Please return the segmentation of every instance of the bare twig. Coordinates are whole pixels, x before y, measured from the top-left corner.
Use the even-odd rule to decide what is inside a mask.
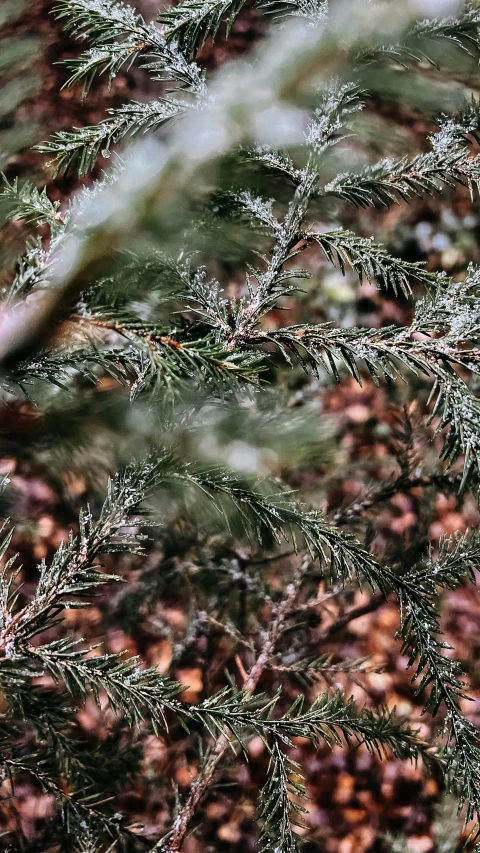
[[[414,488],[427,488],[431,486],[444,487],[450,491],[457,489],[461,481],[461,475],[437,473],[427,474],[421,474],[414,476],[406,476],[403,472],[399,477],[386,484],[376,491],[370,492],[365,498],[337,511],[331,520],[338,525],[345,524],[380,504],[390,500],[395,495],[402,492],[407,492]]]
[[[338,631],[345,627],[354,620],[377,610],[385,601],[385,597],[381,595],[372,597],[366,604],[355,607],[349,610],[344,614],[336,619],[331,625],[318,635],[316,639],[320,643],[325,642]]]

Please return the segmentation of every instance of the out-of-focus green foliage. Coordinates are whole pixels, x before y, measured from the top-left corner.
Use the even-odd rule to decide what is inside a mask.
[[[0,169],[4,169],[12,156],[35,140],[35,131],[34,124],[16,119],[16,113],[21,104],[38,91],[39,81],[32,69],[40,51],[40,41],[24,35],[13,36],[11,33],[22,12],[22,3],[5,0],[0,11],[0,42],[1,46],[0,63]]]

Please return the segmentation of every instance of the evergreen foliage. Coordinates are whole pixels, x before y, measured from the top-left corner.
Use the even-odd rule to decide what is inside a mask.
[[[244,4],[239,0],[187,0],[160,12],[158,23],[148,23],[133,8],[117,0],[59,0],[54,14],[88,48],[69,65],[67,87],[82,83],[84,98],[96,73],[112,79],[136,63],[163,87],[157,100],[115,107],[99,125],[59,132],[36,149],[49,156],[54,173],[95,174],[65,209],[32,184],[5,180],[2,199],[11,216],[41,230],[30,238],[1,306],[1,383],[8,400],[33,403],[46,431],[33,453],[61,443],[45,427],[60,417],[73,446],[77,419],[90,425],[87,401],[109,398],[123,413],[92,497],[66,540],[38,568],[33,591],[24,589],[10,521],[3,527],[0,644],[2,763],[12,787],[27,773],[59,804],[41,840],[42,850],[161,850],[176,853],[195,824],[198,805],[214,784],[226,754],[245,761],[252,736],[263,740],[270,760],[257,811],[261,851],[300,851],[306,790],[302,769],[291,755],[294,738],[307,738],[314,746],[344,744],[433,766],[463,807],[473,842],[480,836],[480,749],[476,727],[465,713],[466,680],[442,637],[440,593],[475,580],[480,557],[479,533],[451,537],[437,547],[420,539],[402,559],[379,555],[366,519],[371,508],[417,486],[439,492],[477,495],[480,470],[479,398],[480,271],[472,265],[461,280],[392,254],[388,246],[342,225],[345,209],[382,209],[466,187],[473,196],[480,184],[480,105],[473,93],[480,52],[480,11],[474,4],[440,19],[418,20],[411,8],[392,15],[391,4],[304,2],[258,4],[275,34],[248,63],[238,61],[209,81],[200,59],[206,40],[227,37]],[[204,432],[218,437],[221,418],[239,420],[244,435],[283,426],[302,438],[285,409],[280,388],[290,367],[323,385],[349,375],[360,384],[368,378],[425,399],[424,428],[444,438],[434,470],[419,468],[407,417],[398,475],[334,517],[306,506],[276,477],[202,458]],[[146,567],[151,542],[191,568],[171,570],[188,589],[191,637],[213,628],[229,638],[242,657],[243,681],[230,673],[229,684],[194,703],[183,700],[183,684],[125,653],[112,653],[70,634],[67,611],[91,606],[104,589],[122,581],[125,553],[145,566],[139,587],[118,597],[132,617],[169,583],[167,556],[155,572]],[[300,610],[358,588],[399,601],[399,639],[436,736],[431,743],[389,709],[361,707],[339,689],[289,698],[287,687],[328,673],[363,673],[368,661],[305,656],[297,643],[288,657],[283,635],[301,635]],[[184,799],[176,796],[166,836],[150,838],[127,823],[114,804],[125,780],[139,773],[137,746],[150,733],[197,743],[198,773]],[[368,328],[337,325],[325,307],[326,321],[288,324],[288,310],[311,283],[313,263],[321,262],[412,305],[410,325]],[[420,152],[374,160],[364,117],[386,95],[401,102],[404,75],[436,101],[435,126]],[[91,756],[78,733],[76,713],[90,698],[116,716],[116,729]],[[135,147],[99,178],[97,161],[126,139],[162,128],[154,147]],[[103,787],[100,767],[116,755],[119,773]],[[280,585],[271,582],[270,561],[287,552]],[[111,469],[105,501],[98,507],[98,491],[105,469]],[[88,460],[97,420],[78,454]],[[108,403],[97,418],[108,432]],[[268,419],[272,396],[280,407]],[[444,93],[454,87],[454,107]],[[251,88],[257,74],[260,94]]]

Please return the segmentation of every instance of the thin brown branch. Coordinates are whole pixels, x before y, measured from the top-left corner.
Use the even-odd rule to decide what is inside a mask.
[[[0,655],[6,656],[11,646],[13,647],[18,640],[18,633],[22,644],[22,632],[30,626],[35,625],[40,626],[47,618],[54,608],[60,604],[68,590],[68,584],[73,578],[92,566],[100,551],[104,542],[117,530],[126,523],[122,512],[104,519],[94,530],[91,538],[85,542],[80,542],[78,552],[72,557],[64,574],[51,588],[38,598],[35,598],[14,614],[7,613],[4,617],[4,626],[0,633]]]
[[[354,503],[343,509],[338,510],[331,520],[336,525],[344,524],[370,510],[380,504],[388,501],[398,493],[407,492],[414,488],[427,488],[431,486],[448,488],[448,490],[457,489],[461,480],[461,475],[450,475],[441,473],[423,474],[412,476],[406,476],[402,473],[399,477],[384,485],[377,492],[372,492],[363,499]]]
[[[356,619],[375,611],[385,602],[385,597],[381,595],[372,597],[366,604],[355,607],[349,610],[344,614],[336,619],[333,623],[316,637],[317,641],[320,643],[324,642],[340,630]]]
[[[207,620],[208,624],[215,628],[234,640],[236,644],[238,644],[242,646],[252,652],[252,644],[246,640],[235,631],[223,623],[219,621],[212,616],[208,615]]]

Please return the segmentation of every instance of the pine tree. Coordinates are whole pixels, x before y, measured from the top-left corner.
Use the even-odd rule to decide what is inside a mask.
[[[21,849],[100,851],[146,849],[177,853],[197,820],[197,808],[216,781],[226,756],[245,761],[252,736],[261,738],[270,759],[257,810],[260,851],[300,850],[306,789],[302,769],[291,755],[293,739],[356,746],[436,767],[464,810],[474,842],[480,834],[480,750],[476,728],[464,711],[465,677],[441,636],[441,592],[475,580],[480,540],[476,531],[430,546],[420,534],[415,548],[393,561],[379,557],[368,513],[397,494],[419,488],[430,494],[479,492],[480,440],[477,387],[480,273],[473,265],[461,281],[394,255],[378,242],[341,225],[345,208],[384,209],[465,186],[474,194],[480,184],[480,105],[474,94],[480,52],[480,12],[474,4],[440,19],[418,20],[410,7],[393,14],[390,3],[292,2],[259,6],[273,32],[248,60],[238,60],[209,80],[199,57],[207,39],[227,37],[243,5],[241,0],[187,0],[160,13],[158,23],[148,23],[133,8],[116,0],[59,0],[55,14],[88,48],[70,64],[68,86],[82,82],[85,97],[96,73],[112,78],[137,63],[164,89],[157,101],[116,106],[100,124],[59,133],[37,148],[49,157],[54,172],[97,176],[62,210],[43,189],[15,180],[5,183],[2,197],[12,216],[40,229],[29,241],[10,287],[2,296],[1,379],[6,399],[31,401],[43,425],[35,452],[50,453],[50,465],[96,465],[98,423],[114,444],[103,468],[113,467],[105,500],[85,507],[67,540],[39,568],[33,592],[24,591],[8,519],[3,527],[1,617],[2,762],[12,790],[25,775],[55,797],[56,809],[36,847],[17,837]],[[414,396],[428,390],[427,419],[444,444],[432,469],[419,462],[411,419],[406,415],[397,476],[372,488],[363,499],[331,515],[305,506],[275,477],[259,478],[201,458],[201,439],[224,428],[244,435],[279,432],[278,443],[303,440],[308,420],[288,415],[282,386],[286,365],[324,384],[348,374],[359,383],[368,378]],[[182,700],[182,684],[138,659],[85,642],[68,631],[68,610],[89,607],[105,586],[122,581],[122,553],[146,565],[139,585],[122,599],[131,619],[163,590],[172,577],[147,568],[152,540],[178,561],[171,571],[188,591],[190,621],[183,647],[198,635],[228,637],[242,664],[227,685],[195,704]],[[443,721],[431,743],[387,708],[360,707],[339,689],[326,690],[310,701],[308,687],[291,702],[286,685],[365,669],[367,661],[347,661],[325,654],[307,659],[298,640],[291,655],[284,636],[300,635],[302,612],[359,587],[372,591],[375,603],[394,596],[400,608],[399,637],[426,714]],[[151,732],[195,743],[198,771],[185,797],[176,796],[167,835],[152,838],[127,822],[115,804],[124,780],[139,773],[137,746]],[[288,309],[311,277],[311,256],[413,304],[410,325],[364,328],[313,322],[288,325]],[[388,123],[374,112],[381,98],[402,101],[407,89],[414,109],[435,111],[435,126],[420,152],[373,162],[370,120],[388,151]],[[116,714],[117,729],[91,756],[78,733],[76,712],[90,697]],[[99,178],[97,160],[135,137],[142,137]],[[243,284],[240,295],[222,287],[228,277]],[[122,412],[109,433],[109,402]],[[111,761],[116,777],[105,783],[101,767]],[[280,557],[280,580],[272,584],[271,563]],[[273,323],[275,310],[284,308],[285,324]],[[353,608],[342,617],[344,625],[360,614]],[[159,130],[150,143],[142,135]]]

